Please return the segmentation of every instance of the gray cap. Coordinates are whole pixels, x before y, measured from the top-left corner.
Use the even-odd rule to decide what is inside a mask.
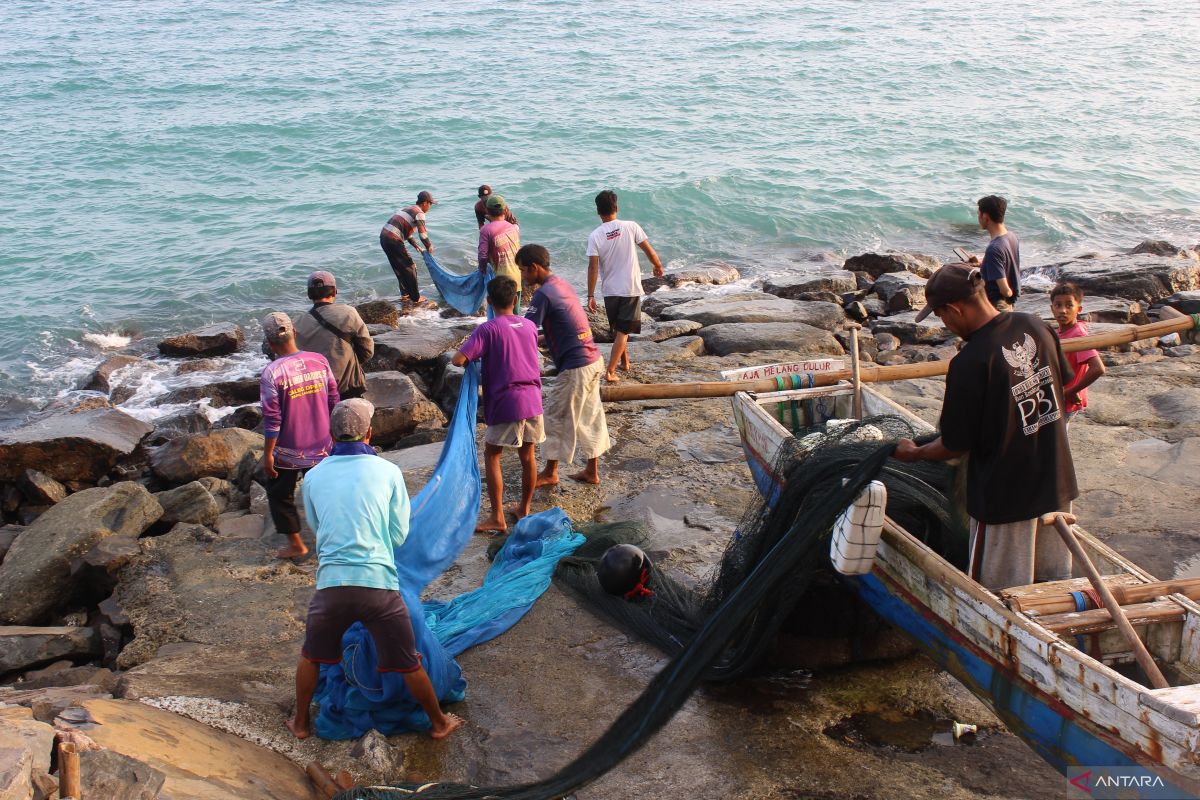
[[[307,285],[307,289],[324,288],[332,288],[336,289],[336,281],[333,275],[327,271],[318,271],[310,274],[308,278]]]
[[[370,429],[374,410],[373,404],[363,398],[354,398],[340,401],[331,412],[330,425],[332,438],[338,441],[358,441],[364,438]]]
[[[269,340],[276,341],[292,337],[294,333],[293,325],[289,316],[282,312],[270,312],[261,321],[265,337]]]

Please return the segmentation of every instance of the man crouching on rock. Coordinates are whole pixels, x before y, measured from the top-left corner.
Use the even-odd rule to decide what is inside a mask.
[[[409,526],[409,498],[400,468],[377,456],[369,444],[374,406],[362,398],[340,401],[331,414],[330,427],[334,442],[331,455],[307,473],[303,494],[306,516],[315,533],[318,562],[316,590],[308,609],[305,639],[296,673],[296,712],[286,725],[300,740],[311,735],[310,707],[319,677],[319,664],[341,663],[343,634],[356,620],[363,623],[376,645],[379,672],[400,672],[407,687],[430,719],[432,739],[443,739],[464,723],[460,717],[442,711],[434,688],[420,661],[406,604],[399,592],[394,552],[407,538]]]

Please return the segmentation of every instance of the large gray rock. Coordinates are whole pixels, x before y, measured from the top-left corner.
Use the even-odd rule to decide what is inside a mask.
[[[1145,240],[1129,251],[1134,254],[1150,254],[1160,256],[1166,256],[1173,257],[1184,256],[1189,252],[1164,240]]]
[[[917,254],[890,251],[885,253],[867,253],[847,259],[843,269],[853,272],[866,272],[874,279],[878,279],[882,274],[907,271],[928,279],[941,265],[940,260],[934,257]]]
[[[158,350],[164,355],[181,357],[192,356],[212,356],[229,354],[239,349],[244,342],[244,333],[240,327],[231,323],[218,323],[200,328],[181,335],[166,338],[158,343]]]
[[[713,296],[710,292],[699,290],[681,290],[677,291],[656,291],[643,296],[641,306],[642,311],[652,317],[659,318],[665,309],[680,304]]]
[[[1163,301],[1164,304],[1186,314],[1193,314],[1200,313],[1200,290],[1191,290],[1178,292],[1167,297]]]
[[[14,481],[26,469],[37,470],[57,480],[74,480],[95,481],[104,476],[123,458],[132,454],[144,436],[151,432],[151,426],[116,409],[103,408],[83,412],[52,414],[21,427],[0,433],[0,481]]]
[[[799,322],[765,322],[761,323],[728,323],[712,325],[704,328],[699,332],[707,351],[715,355],[722,356],[734,353],[751,353],[762,350],[775,349],[795,350],[808,356],[831,355],[843,355],[843,348],[829,331]]]
[[[156,446],[181,437],[193,434],[209,432],[213,426],[207,415],[200,408],[192,406],[159,418],[153,421],[153,431],[146,441],[146,446]]]
[[[396,329],[400,316],[400,311],[394,303],[388,300],[379,299],[357,304],[355,308],[366,325],[385,325],[389,329]]]
[[[594,343],[611,343],[613,339],[612,331],[608,321],[606,313],[603,308],[599,308],[596,312],[590,311],[585,305],[584,310],[592,335]]]
[[[260,384],[258,378],[244,378],[233,380],[215,382],[175,389],[163,396],[160,402],[164,404],[174,404],[189,403],[207,398],[213,407],[234,406],[258,402],[260,398]]]
[[[18,706],[0,707],[0,797],[4,800],[37,800],[41,798],[58,797],[57,793],[39,792],[38,787],[45,787],[55,740],[54,727],[34,719],[31,709]]]
[[[7,747],[0,744],[0,800],[32,800],[34,791],[32,780],[32,765],[33,757],[30,749],[21,747]]]
[[[1084,295],[1083,312],[1088,323],[1145,324],[1149,321],[1143,303],[1135,300]],[[1053,320],[1049,293],[1023,291],[1015,306],[1014,311],[1036,315],[1049,322]]]
[[[107,357],[91,374],[88,378],[80,383],[79,389],[102,392],[106,394],[110,393],[110,381],[112,374],[118,370],[131,365],[146,362],[141,358],[127,355],[115,354]]]
[[[1115,256],[1098,260],[1078,259],[1056,264],[1058,279],[1072,281],[1080,286],[1086,296],[1095,295],[1124,298],[1146,302],[1155,302],[1178,292],[1200,289],[1200,262],[1190,259],[1143,254],[1139,255]]]
[[[770,294],[789,299],[798,299],[800,295],[815,292],[827,292],[837,294],[855,292],[858,288],[856,275],[849,271],[830,267],[806,266],[784,275],[774,277],[764,281],[763,290]]]
[[[740,275],[737,269],[723,262],[717,262],[712,264],[686,267],[664,271],[663,277],[649,277],[642,280],[643,290],[648,293],[653,292],[662,286],[677,287],[689,283],[709,285],[720,285],[727,284],[739,279]]]
[[[441,354],[457,345],[465,336],[459,330],[425,325],[419,326],[410,324],[401,329],[374,337],[375,354],[363,367],[368,371],[387,371],[409,368],[431,366]]]
[[[150,458],[151,467],[155,474],[164,480],[174,484],[188,483],[204,476],[227,477],[248,453],[261,454],[264,444],[263,436],[240,428],[230,428],[178,438],[155,449]]]
[[[17,482],[18,487],[30,503],[36,505],[53,505],[63,500],[67,495],[67,490],[61,483],[40,472],[28,468],[20,477]]]
[[[952,341],[958,337],[946,328],[936,316],[931,315],[918,324],[915,320],[916,312],[906,312],[891,316],[878,318],[871,323],[871,330],[877,337],[885,333],[893,335],[903,344],[940,344]]]
[[[164,510],[159,522],[163,524],[172,525],[179,522],[195,523],[212,527],[216,522],[221,510],[220,505],[204,484],[199,481],[193,481],[173,489],[156,493],[155,496]]]
[[[642,333],[630,335],[630,341],[647,341],[660,342],[693,333],[703,327],[701,323],[691,320],[671,320],[673,321],[652,322],[643,325]]]
[[[156,800],[165,782],[165,773],[143,762],[109,749],[86,750],[80,753],[80,790],[84,798],[110,798],[124,800]]]
[[[63,659],[82,659],[92,657],[100,652],[100,642],[96,629],[89,627],[52,627],[0,626],[0,674],[37,667]]]
[[[885,304],[889,312],[900,312],[922,308],[925,303],[925,286],[927,279],[906,271],[885,273],[876,280],[874,287],[876,293]]]
[[[376,406],[372,422],[372,444],[385,447],[412,433],[420,425],[445,425],[446,417],[438,406],[421,393],[410,378],[401,371],[370,373],[367,377],[367,390],[364,398]]]
[[[761,323],[783,321],[796,321],[814,325],[831,330],[842,325],[844,321],[844,311],[834,303],[808,303],[781,298],[765,293],[752,292],[702,298],[668,308],[660,314],[663,320],[690,319],[707,326],[728,323]]]
[[[162,506],[141,484],[123,481],[110,487],[90,489],[72,495],[45,512],[16,539],[0,567],[0,622],[25,625],[38,623],[71,593],[70,567],[72,560],[82,557],[100,540],[115,535],[138,537],[162,515]]]

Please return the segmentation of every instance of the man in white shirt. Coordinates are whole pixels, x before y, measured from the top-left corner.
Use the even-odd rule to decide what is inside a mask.
[[[636,248],[642,249],[651,263],[656,277],[663,276],[663,265],[642,228],[635,222],[617,219],[618,209],[617,195],[612,190],[603,190],[595,198],[597,212],[603,222],[589,236],[586,253],[588,257],[588,309],[595,313],[598,309],[595,297],[596,279],[600,277],[605,309],[614,340],[606,372],[606,380],[611,383],[618,382],[617,370],[618,364],[628,372],[631,366],[627,349],[628,334],[640,332],[640,298],[644,294]]]

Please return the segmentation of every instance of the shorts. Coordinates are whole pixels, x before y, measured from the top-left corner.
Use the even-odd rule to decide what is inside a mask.
[[[485,443],[496,447],[513,448],[519,448],[526,444],[539,444],[545,440],[543,417],[540,413],[536,416],[518,421],[488,425],[485,432]]]
[[[641,332],[640,296],[605,296],[604,305],[610,328],[615,332],[634,334]]]
[[[970,522],[970,540],[969,575],[988,589],[996,590],[1048,581],[1062,580],[1072,577],[1073,562],[1072,554],[1053,525],[1045,526],[1037,519],[1001,524],[986,524],[972,518]]]
[[[307,617],[305,639],[301,654],[306,660],[321,664],[337,664],[342,662],[342,636],[354,622],[362,622],[372,636],[377,654],[377,671],[411,673],[421,668],[421,657],[415,647],[415,639],[407,607],[399,591],[355,586],[337,586],[317,590],[310,603]]]
[[[548,460],[573,463],[577,452],[585,461],[598,457],[612,447],[599,392],[600,381],[605,369],[604,361],[598,357],[593,363],[584,366],[560,371],[549,388],[544,399],[544,409],[547,426],[546,442],[541,454]]]

